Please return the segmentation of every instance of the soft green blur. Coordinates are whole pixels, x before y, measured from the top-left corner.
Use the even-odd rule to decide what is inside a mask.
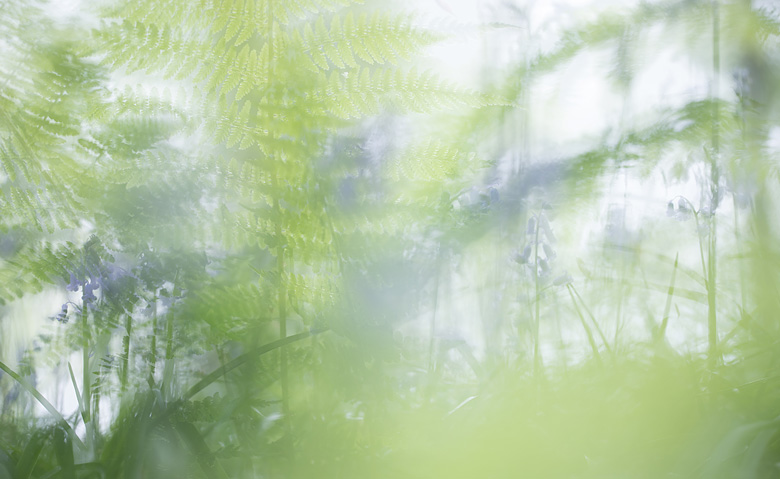
[[[153,0],[82,2],[0,0],[0,423],[0,478],[36,478],[768,478],[780,475],[780,257],[778,249],[778,100],[780,15],[767,4],[742,0],[624,2],[559,5],[529,1],[440,1],[406,5],[370,0]]]

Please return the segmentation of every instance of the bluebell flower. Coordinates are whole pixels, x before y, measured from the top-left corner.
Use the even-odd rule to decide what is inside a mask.
[[[93,292],[94,290],[99,288],[99,286],[94,278],[91,278],[90,281],[84,283],[83,287],[82,300],[84,304],[91,303],[97,299]]]
[[[551,270],[551,269],[546,259],[540,258],[538,261],[541,270],[543,274],[548,274]]]
[[[531,247],[530,245],[526,245],[522,254],[518,254],[515,259],[515,261],[521,264],[523,264],[527,263],[530,257],[531,253]]]
[[[532,217],[528,219],[526,234],[533,234],[535,233],[536,225],[535,219],[536,218]]]
[[[500,196],[498,190],[494,187],[490,187],[489,189],[488,187],[488,192],[490,200],[491,203],[495,203],[499,202],[500,198]]]
[[[78,290],[81,284],[81,282],[77,280],[75,275],[72,273],[70,273],[70,283],[65,288],[69,291],[74,292]]]
[[[59,312],[56,316],[52,317],[50,317],[50,319],[55,320],[64,324],[68,322],[68,316],[67,318],[68,309],[68,304],[66,303],[61,305],[61,312]]]

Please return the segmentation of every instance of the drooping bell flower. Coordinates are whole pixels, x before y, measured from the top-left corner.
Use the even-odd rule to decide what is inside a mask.
[[[76,276],[72,273],[70,273],[70,283],[66,286],[66,290],[69,291],[74,292],[78,290],[81,284],[81,282],[77,280]]]
[[[89,281],[84,283],[83,287],[82,300],[84,304],[91,303],[97,299],[93,292],[94,290],[99,288],[99,285],[95,279],[91,278]]]

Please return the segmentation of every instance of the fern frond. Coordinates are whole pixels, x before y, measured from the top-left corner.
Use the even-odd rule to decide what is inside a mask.
[[[173,78],[180,79],[187,78],[201,63],[203,59],[210,56],[212,49],[207,42],[186,36],[175,36],[171,27],[163,24],[125,21],[111,29],[96,31],[96,45],[107,53],[102,61],[103,65],[108,65],[118,68],[122,67],[130,71],[156,72],[161,74],[164,79]]]
[[[294,31],[288,41],[291,47],[302,52],[309,69],[314,71],[330,69],[331,64],[338,69],[358,69],[359,62],[364,65],[383,64],[394,64],[407,59],[415,52],[437,40],[437,36],[427,31],[413,27],[408,17],[404,16],[393,17],[376,13],[369,15],[364,13],[356,16],[352,11],[343,16],[334,15],[327,27],[323,16],[319,16],[313,21]]]
[[[408,70],[376,69],[363,68],[357,71],[344,73],[332,72],[327,77],[322,74],[320,81],[327,86],[315,95],[335,117],[345,119],[356,118],[377,113],[382,106],[390,106],[399,111],[426,112],[464,107],[474,108],[505,103],[499,99],[460,88],[442,79],[430,71],[419,72],[415,69]]]

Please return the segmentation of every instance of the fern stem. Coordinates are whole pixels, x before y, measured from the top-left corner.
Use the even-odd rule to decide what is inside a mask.
[[[279,275],[278,295],[279,315],[279,334],[281,340],[287,337],[287,325],[286,296],[287,294],[285,280],[284,250],[283,246],[279,246],[277,250],[277,267]],[[280,377],[282,393],[282,404],[283,414],[288,418],[289,412],[287,357],[287,350],[283,345],[280,349]],[[280,225],[277,224],[277,237],[281,238]]]
[[[714,367],[718,361],[717,344],[716,279],[716,253],[717,233],[716,210],[718,205],[719,187],[719,169],[718,164],[720,153],[720,124],[718,100],[719,96],[720,50],[719,0],[712,0],[713,27],[712,36],[713,47],[712,68],[712,89],[711,93],[712,111],[712,139],[711,174],[710,223],[707,277],[708,286],[707,290],[708,302],[708,358],[710,367]]]
[[[277,299],[279,311],[279,335],[282,342],[287,336],[287,319],[286,300],[287,292],[285,276],[283,229],[281,210],[279,200],[280,195],[277,166],[275,162],[272,171],[272,186],[277,193],[274,199],[275,231],[276,246],[277,252],[278,294]],[[287,350],[283,343],[280,348],[280,380],[282,399],[282,411],[288,435],[290,432],[288,366]],[[274,33],[275,27],[274,2],[270,0],[267,4],[268,32],[268,42],[270,59],[274,57],[275,42]],[[274,62],[270,62],[268,76],[270,85],[274,85],[275,67]],[[275,154],[270,157],[273,162],[281,160]],[[269,124],[274,120],[269,118]]]

